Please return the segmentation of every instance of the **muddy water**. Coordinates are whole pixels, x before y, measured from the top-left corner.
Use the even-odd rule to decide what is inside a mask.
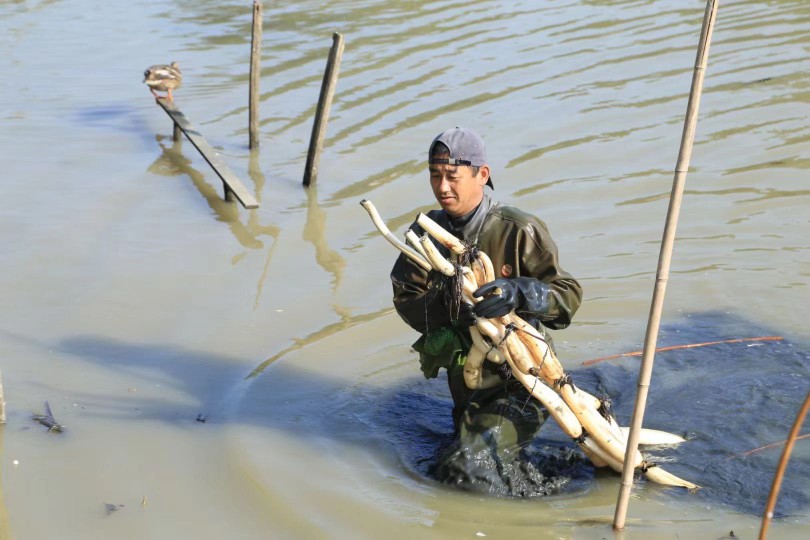
[[[442,382],[422,380],[409,345],[416,337],[392,311],[387,275],[395,253],[374,231],[357,201],[370,198],[399,233],[416,213],[432,206],[423,160],[429,139],[447,126],[467,125],[484,134],[499,198],[543,217],[560,246],[565,267],[582,280],[587,296],[573,327],[555,336],[562,361],[573,371],[589,358],[639,349],[642,339],[704,3],[696,1],[407,2],[403,1],[271,2],[266,6],[260,152],[246,150],[250,3],[227,1],[100,3],[9,1],[0,5],[1,116],[5,195],[0,205],[2,371],[9,419],[2,431],[2,533],[11,538],[181,538],[417,537],[608,538],[619,478],[593,472],[577,488],[557,496],[520,502],[449,490],[424,475],[449,433],[448,398]],[[657,452],[670,469],[707,487],[691,496],[643,484],[633,494],[626,538],[754,536],[780,449],[741,453],[783,439],[808,387],[810,140],[810,9],[804,0],[721,2],[667,297],[662,345],[780,334],[782,342],[697,349],[659,358],[648,416],[653,427],[689,434],[691,446]],[[172,143],[170,122],[152,100],[139,75],[149,64],[179,60],[186,78],[176,102],[261,201],[252,212],[222,202],[219,182],[188,142]],[[346,35],[346,48],[317,190],[299,186],[323,67],[334,30]],[[799,442],[772,538],[805,538],[810,532],[810,448]],[[611,393],[626,424],[638,361],[623,358],[578,373],[578,377]],[[47,399],[66,432],[55,436],[30,420]],[[541,444],[568,445],[551,429]]]

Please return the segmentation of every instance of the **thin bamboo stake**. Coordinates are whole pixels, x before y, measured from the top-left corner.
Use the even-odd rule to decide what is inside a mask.
[[[637,451],[652,370],[657,339],[679,212],[695,134],[700,100],[711,38],[719,2],[715,0],[708,0],[705,10],[683,130],[678,160],[676,166],[660,252],[656,280],[647,329],[638,385],[638,389],[626,449],[620,489],[613,524],[613,529],[620,530],[624,528],[634,473],[633,457]]]
[[[766,538],[768,529],[773,516],[773,511],[775,507],[782,480],[791,454],[794,443],[810,407],[810,392],[808,392],[805,400],[796,418],[787,440],[787,444],[783,450],[767,502],[760,531],[759,540],[763,540]]]
[[[263,18],[262,13],[262,4],[260,0],[254,0],[253,7],[252,33],[250,63],[249,102],[249,149],[259,148],[258,122],[259,110],[259,91],[262,35]]]
[[[731,339],[716,341],[677,345],[655,348],[656,353],[660,352],[708,346],[722,344],[726,344],[763,341],[780,341],[784,339],[782,336],[764,336],[760,337]],[[587,366],[604,361],[624,357],[642,356],[643,351],[634,351],[631,352],[616,354],[593,359],[582,362],[582,366]]]
[[[733,455],[728,458],[728,460],[735,458],[741,457],[745,457],[753,454],[759,452],[772,448],[784,445],[789,441],[785,440],[783,441],[775,442],[743,452],[742,453]],[[810,438],[810,433],[802,435],[796,437],[796,441],[805,439]]]
[[[0,424],[6,424],[6,415],[4,395],[2,381],[2,374],[0,371]]]
[[[344,47],[343,36],[335,31],[333,35],[333,44],[330,50],[313,126],[303,180],[303,184],[307,187],[317,179],[320,156],[325,137],[326,127],[338,77],[339,69]]]

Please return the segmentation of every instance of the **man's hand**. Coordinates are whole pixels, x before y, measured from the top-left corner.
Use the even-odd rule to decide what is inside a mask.
[[[473,305],[467,302],[462,301],[459,305],[457,313],[453,313],[451,314],[454,324],[459,327],[467,327],[474,326],[476,322]]]
[[[473,294],[474,297],[479,298],[489,294],[486,298],[474,306],[473,311],[476,316],[487,318],[493,318],[503,316],[513,311],[524,312],[537,316],[547,313],[549,309],[549,298],[551,290],[548,284],[537,279],[528,277],[520,277],[512,279],[499,278],[478,288]],[[500,288],[500,292],[495,291]]]

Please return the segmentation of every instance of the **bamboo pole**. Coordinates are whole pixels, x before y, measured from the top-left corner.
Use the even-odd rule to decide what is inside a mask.
[[[263,17],[262,14],[262,2],[259,0],[254,0],[253,7],[252,33],[250,63],[249,102],[249,149],[259,148],[258,122],[259,110],[259,93],[261,50]]]
[[[789,441],[785,440],[783,441],[775,442],[746,451],[741,453],[730,456],[727,460],[739,457],[745,457],[753,454],[759,452],[772,448],[783,445],[784,445]],[[810,433],[799,436],[796,437],[796,441],[805,439],[810,438]]]
[[[5,540],[13,538],[9,521],[8,513],[6,505],[5,505],[3,489],[2,474],[0,474],[0,540]],[[4,430],[0,430],[0,455],[2,455],[4,447]]]
[[[781,457],[778,466],[767,502],[760,531],[759,540],[765,540],[770,523],[773,517],[773,511],[775,507],[782,480],[795,442],[799,431],[810,408],[810,392],[809,392],[796,418],[789,435]]]
[[[2,373],[0,373],[0,424],[6,424],[6,413],[3,387],[2,382]]]
[[[639,376],[638,389],[626,449],[620,489],[613,524],[613,529],[620,530],[624,528],[634,473],[633,458],[637,451],[652,371],[659,327],[681,202],[696,129],[699,105],[711,39],[719,0],[708,0],[703,21],[682,135],[680,149],[674,175],[673,183],[660,251],[657,273],[645,339],[644,350]]]
[[[784,339],[782,336],[761,336],[763,337],[741,338],[714,341],[661,347],[655,349],[655,353],[676,350],[695,348],[723,344],[731,344],[749,342],[772,341],[780,341]],[[644,351],[635,351],[631,352],[623,353],[600,357],[582,362],[582,366],[587,366],[604,361],[617,358],[641,356]]]
[[[325,137],[326,126],[334,94],[344,47],[343,36],[335,31],[333,35],[333,44],[330,51],[324,75],[318,104],[314,120],[303,180],[303,184],[308,187],[312,183],[316,182],[317,178],[320,155]]]

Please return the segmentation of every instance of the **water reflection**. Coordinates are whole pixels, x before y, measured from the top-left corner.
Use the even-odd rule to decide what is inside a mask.
[[[372,191],[380,187],[384,186],[401,178],[415,175],[422,173],[427,176],[427,167],[425,162],[421,160],[409,160],[395,165],[387,169],[375,173],[363,179],[347,185],[339,189],[335,190],[328,200],[330,203],[340,201],[344,199],[369,198]]]
[[[336,290],[340,284],[346,264],[345,260],[338,251],[330,248],[326,240],[326,214],[321,208],[318,202],[317,187],[311,186],[306,190],[307,200],[307,217],[302,236],[304,240],[309,242],[315,247],[315,258],[318,265],[332,275],[332,291]]]
[[[259,236],[269,236],[274,239],[278,236],[279,228],[273,225],[265,226],[260,225],[255,210],[249,211],[249,217],[246,225],[240,221],[240,213],[237,203],[225,201],[219,191],[206,182],[204,174],[193,166],[190,159],[182,155],[182,140],[174,141],[171,137],[163,135],[156,135],[155,138],[163,153],[147,168],[148,172],[162,176],[173,177],[184,175],[189,177],[194,185],[214,212],[219,221],[227,223],[233,235],[242,246],[249,249],[259,249],[264,247],[263,241],[259,240]],[[258,170],[258,165],[253,163],[251,176],[256,184],[257,188],[264,185],[264,178]]]
[[[273,225],[261,225],[259,222],[259,212],[256,210],[249,210],[247,229],[258,235],[262,234],[270,236],[273,240],[268,250],[261,274],[257,283],[254,304],[254,309],[258,308],[260,300],[268,272],[277,244],[278,237],[280,233],[280,227]],[[248,174],[254,183],[257,202],[261,205],[262,195],[266,181],[264,174],[259,164],[259,154],[258,150],[253,150],[250,155],[248,169]]]
[[[269,366],[280,359],[294,351],[298,350],[329,337],[333,336],[354,326],[370,321],[374,320],[393,311],[393,307],[387,307],[374,312],[357,315],[351,315],[346,309],[335,309],[340,317],[340,321],[328,325],[300,339],[294,338],[295,343],[273,355],[261,363],[249,374],[247,378],[253,378],[259,375]]]

